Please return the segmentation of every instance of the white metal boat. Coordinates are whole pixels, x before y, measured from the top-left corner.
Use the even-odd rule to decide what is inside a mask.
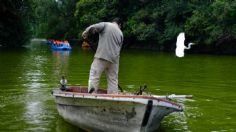
[[[183,110],[182,106],[175,103],[167,99],[166,96],[146,95],[138,95],[127,93],[111,94],[107,94],[105,90],[100,90],[96,93],[88,93],[87,87],[81,86],[71,86],[65,91],[59,90],[53,90],[52,94],[55,98],[56,103],[59,114],[67,121],[77,126],[86,130],[94,131],[117,132],[147,132],[156,130],[159,127],[160,123],[165,116],[173,112],[179,112]]]

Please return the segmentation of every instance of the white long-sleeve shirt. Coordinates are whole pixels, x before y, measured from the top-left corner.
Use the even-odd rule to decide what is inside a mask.
[[[120,52],[123,42],[123,34],[122,32],[116,23],[105,22],[101,22],[90,26],[87,29],[86,27],[86,32],[88,32],[90,30],[94,30],[94,31],[99,33],[99,40],[97,50],[94,57],[103,59],[109,61],[113,63],[117,63],[119,62]]]

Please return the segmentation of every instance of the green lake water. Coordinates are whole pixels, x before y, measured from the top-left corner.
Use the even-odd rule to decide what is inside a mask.
[[[179,58],[175,57],[174,53],[160,53],[152,51],[123,50],[121,54],[119,78],[119,83],[124,90],[131,92],[136,92],[140,85],[146,84],[148,88],[145,92],[159,95],[176,94],[194,95],[194,99],[183,100],[179,100],[178,103],[184,106],[184,111],[179,113],[174,113],[164,118],[157,132],[236,132],[236,56],[197,55],[188,54],[183,58]],[[0,50],[0,132],[25,132],[29,131],[46,132],[83,132],[83,130],[77,128],[64,121],[59,115],[56,109],[54,98],[51,94],[51,90],[59,86],[60,76],[65,75],[70,85],[87,85],[88,75],[94,52],[74,46],[71,52],[52,52],[47,45],[39,42],[32,42],[27,48],[20,50]],[[106,87],[106,80],[104,75],[101,81],[101,87]]]

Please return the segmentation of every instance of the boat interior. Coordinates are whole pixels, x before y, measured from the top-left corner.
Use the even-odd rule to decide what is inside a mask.
[[[71,92],[84,93],[88,93],[88,87],[84,86],[69,86],[65,91]],[[107,94],[107,90],[103,89],[98,89],[97,94]]]

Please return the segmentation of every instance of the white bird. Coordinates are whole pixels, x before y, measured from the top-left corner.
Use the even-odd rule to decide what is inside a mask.
[[[176,48],[175,52],[177,57],[184,57],[184,51],[185,49],[189,49],[192,47],[190,46],[195,44],[193,43],[189,43],[187,48],[184,44],[185,38],[185,34],[186,33],[182,32],[178,35],[176,44]]]

